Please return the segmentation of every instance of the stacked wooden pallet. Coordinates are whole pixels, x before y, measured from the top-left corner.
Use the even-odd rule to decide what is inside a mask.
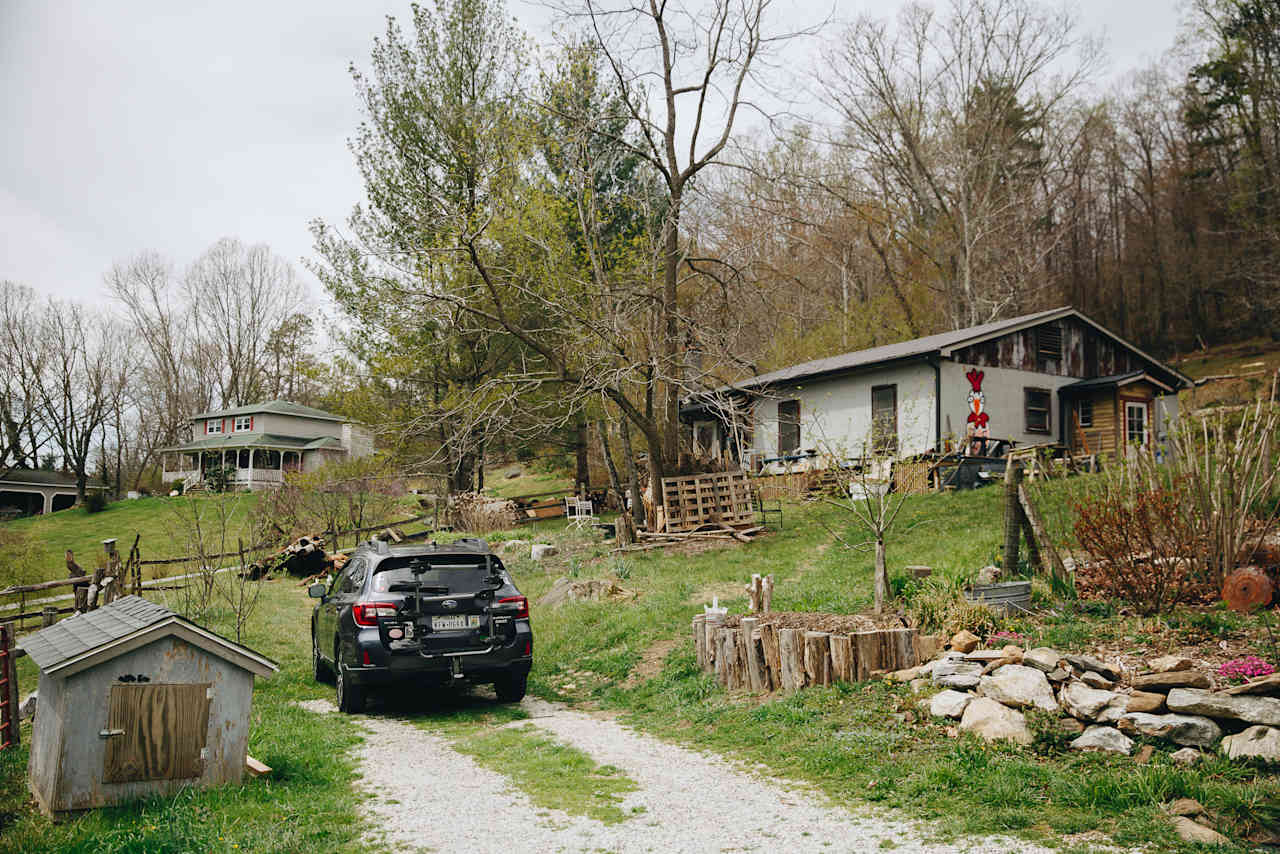
[[[754,525],[754,511],[752,506],[750,478],[743,472],[718,472],[705,474],[664,478],[662,482],[666,519],[666,531],[671,532],[690,532],[708,526],[727,526]]]
[[[725,627],[719,614],[704,614],[693,618],[693,636],[698,663],[706,672],[714,672],[719,683],[727,689],[765,693],[780,690],[790,692],[809,686],[865,680],[878,673],[894,671],[917,666],[916,629],[905,628],[841,634],[780,627],[745,616],[736,628]]]

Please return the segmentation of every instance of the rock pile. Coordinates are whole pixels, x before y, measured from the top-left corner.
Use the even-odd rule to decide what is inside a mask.
[[[1104,751],[1130,755],[1135,734],[1161,739],[1183,747],[1174,756],[1180,762],[1196,761],[1198,750],[1219,750],[1230,758],[1252,758],[1280,764],[1280,680],[1264,677],[1225,691],[1211,691],[1211,680],[1188,659],[1168,655],[1149,662],[1145,672],[1127,672],[1121,664],[1086,655],[1065,655],[1046,647],[1024,650],[1015,646],[981,650],[972,634],[965,632],[954,639],[950,650],[911,672],[914,690],[942,689],[924,702],[932,716],[959,720],[958,730],[972,732],[987,740],[1006,739],[1029,745],[1033,738],[1024,714],[1030,708],[1063,715],[1064,730],[1080,733],[1070,744],[1072,749]]]

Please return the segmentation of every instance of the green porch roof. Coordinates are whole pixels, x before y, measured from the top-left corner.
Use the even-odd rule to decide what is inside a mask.
[[[240,433],[209,437],[192,441],[184,444],[161,449],[167,452],[198,452],[253,448],[292,450],[306,450],[314,440],[274,434]]]
[[[325,436],[312,439],[274,434],[243,433],[214,436],[192,441],[181,445],[163,448],[161,452],[208,452],[252,448],[304,451],[326,449],[342,449],[341,442],[335,437]]]
[[[268,402],[246,405],[229,409],[204,412],[192,416],[193,420],[201,420],[219,417],[233,417],[239,415],[248,415],[260,413],[274,413],[309,418],[344,422],[350,419],[326,411],[284,400],[273,400]]]

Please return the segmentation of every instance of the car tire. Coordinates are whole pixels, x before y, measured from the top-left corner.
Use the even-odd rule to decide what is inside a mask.
[[[353,683],[343,660],[345,656],[339,651],[335,658],[336,676],[335,680],[337,703],[340,711],[349,714],[357,714],[363,712],[365,707],[365,692],[363,686]]]
[[[319,650],[318,644],[313,633],[313,677],[316,682],[325,683],[332,683],[335,677],[334,672],[330,665],[324,661]]]
[[[505,674],[494,681],[494,689],[499,701],[505,703],[517,703],[523,700],[527,691],[527,674]]]

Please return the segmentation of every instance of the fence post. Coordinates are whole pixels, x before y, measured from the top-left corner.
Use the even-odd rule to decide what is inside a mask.
[[[15,637],[14,625],[10,622],[0,624],[0,749],[19,746],[20,741],[19,708],[19,697],[16,668],[13,652]]]
[[[1006,465],[1005,481],[1004,546],[1003,574],[1006,579],[1016,578],[1018,571],[1019,544],[1022,526],[1022,512],[1018,490],[1023,476],[1022,464],[1010,458]]]
[[[53,625],[57,620],[58,610],[56,606],[50,605],[46,605],[42,610],[42,627],[48,627]]]

